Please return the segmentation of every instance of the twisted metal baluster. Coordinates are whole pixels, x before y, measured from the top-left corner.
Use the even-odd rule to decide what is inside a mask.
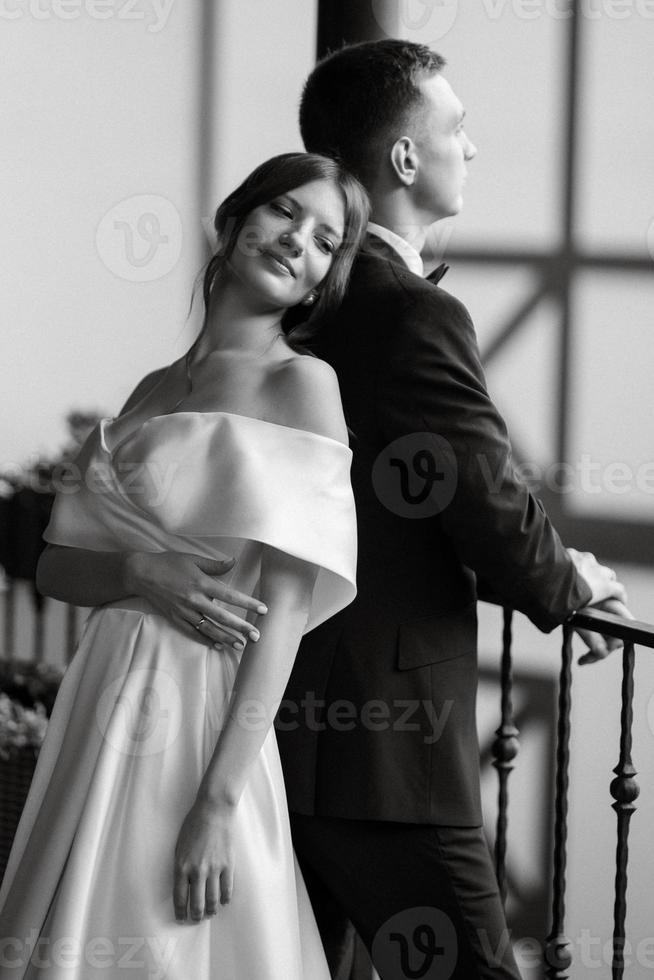
[[[42,662],[44,658],[45,620],[45,615],[46,599],[37,592],[35,583],[31,584],[33,612],[34,638],[33,641],[33,659],[38,662]]]
[[[499,784],[498,797],[498,811],[495,846],[495,866],[498,885],[503,903],[506,902],[507,893],[506,872],[506,848],[508,817],[508,777],[514,767],[513,762],[519,750],[518,731],[514,723],[512,697],[512,609],[504,608],[503,647],[501,666],[501,724],[495,733],[497,737],[492,746],[493,764],[498,773]]]
[[[66,664],[70,663],[74,655],[77,641],[77,607],[68,604],[66,611]]]
[[[569,773],[569,758],[572,670],[572,627],[566,624],[563,629],[563,640],[558,707],[556,791],[555,809],[552,929],[547,938],[545,949],[546,977],[550,980],[568,980],[572,958],[568,941],[564,933],[565,905],[565,887],[568,799]]]
[[[634,644],[625,642],[623,653],[623,667],[620,754],[619,762],[613,770],[617,777],[611,782],[610,791],[616,802],[611,804],[617,815],[617,836],[614,919],[612,975],[613,980],[622,980],[624,969],[624,955],[629,824],[631,816],[636,808],[634,802],[641,791],[635,778],[636,772],[631,760],[634,681]]]
[[[5,611],[4,636],[4,655],[7,659],[12,660],[15,654],[15,623],[16,587],[15,582],[8,574],[6,577],[6,588],[4,600]]]

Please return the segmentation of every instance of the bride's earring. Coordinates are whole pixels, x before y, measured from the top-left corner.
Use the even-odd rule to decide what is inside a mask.
[[[317,294],[312,291],[305,298],[302,302],[302,305],[311,306],[315,302],[317,298]]]

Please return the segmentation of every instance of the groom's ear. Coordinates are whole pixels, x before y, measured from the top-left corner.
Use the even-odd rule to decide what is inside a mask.
[[[390,160],[391,166],[397,178],[406,186],[411,186],[415,181],[418,169],[418,159],[417,150],[415,144],[411,138],[407,136],[403,136],[394,143],[390,155]]]

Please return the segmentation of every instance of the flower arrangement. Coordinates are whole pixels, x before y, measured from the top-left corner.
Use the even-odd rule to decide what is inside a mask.
[[[37,756],[43,741],[52,709],[63,673],[57,668],[40,663],[0,661],[0,760],[9,761],[21,749],[30,749]]]

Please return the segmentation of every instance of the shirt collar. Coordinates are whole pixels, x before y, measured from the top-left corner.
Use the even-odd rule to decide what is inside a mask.
[[[373,222],[368,222],[368,232],[376,236],[384,241],[396,251],[403,260],[411,272],[421,277],[424,277],[424,268],[422,259],[418,251],[406,240],[389,229]]]

